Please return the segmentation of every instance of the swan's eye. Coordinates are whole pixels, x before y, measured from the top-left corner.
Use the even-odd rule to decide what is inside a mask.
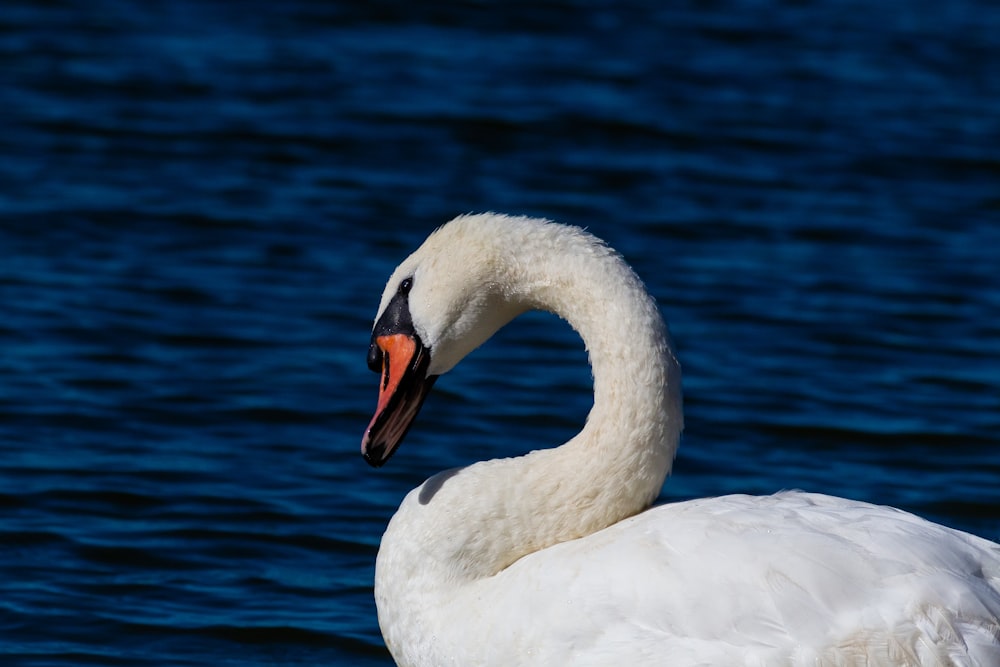
[[[413,281],[412,277],[408,277],[402,280],[398,288],[398,293],[402,295],[407,295],[410,291],[412,287]]]

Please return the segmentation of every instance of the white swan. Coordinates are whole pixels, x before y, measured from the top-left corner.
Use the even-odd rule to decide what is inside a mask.
[[[432,382],[514,317],[529,309],[551,310],[566,319],[585,340],[593,368],[595,400],[583,431],[562,446],[440,473],[408,494],[387,528],[378,554],[375,583],[379,622],[389,650],[400,666],[795,665],[1000,665],[1000,545],[888,508],[814,494],[788,492],[766,497],[730,496],[670,504],[649,509],[670,469],[682,425],[680,371],[658,308],[621,257],[585,231],[544,221],[490,214],[459,217],[438,230],[392,274],[381,302],[369,353],[369,366],[382,373],[377,410],[362,440],[363,455],[371,465],[382,466],[403,438]]]

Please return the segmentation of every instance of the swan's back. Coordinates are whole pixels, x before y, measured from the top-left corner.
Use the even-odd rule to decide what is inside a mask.
[[[1000,665],[1000,546],[898,510],[814,494],[790,492],[765,497],[733,496],[696,500],[657,507],[580,540],[560,544],[522,559],[482,586],[492,592],[491,610],[507,614],[482,628],[491,636],[489,646],[513,646],[538,658],[517,664],[821,665]]]

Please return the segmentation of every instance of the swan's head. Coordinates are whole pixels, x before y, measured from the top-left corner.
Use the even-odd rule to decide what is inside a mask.
[[[437,377],[454,367],[459,361],[527,307],[518,300],[515,290],[517,263],[512,252],[525,240],[523,235],[545,223],[541,221],[487,214],[459,217],[437,230],[411,255],[398,266],[387,283],[373,329],[368,355],[368,367],[381,374],[377,407],[362,440],[362,453],[369,464],[378,467],[387,461],[405,436]]]

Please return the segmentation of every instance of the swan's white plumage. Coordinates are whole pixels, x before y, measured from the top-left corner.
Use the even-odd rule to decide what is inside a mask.
[[[671,504],[643,511],[656,496],[669,469],[681,430],[680,371],[657,307],[623,259],[582,230],[536,220],[489,215],[460,217],[435,232],[391,277],[379,311],[383,312],[402,278],[414,278],[408,304],[416,331],[431,350],[430,374],[442,374],[516,315],[530,308],[548,309],[566,318],[585,340],[594,370],[595,403],[582,432],[565,445],[516,458],[490,461],[436,475],[406,497],[384,535],[378,557],[375,590],[382,630],[394,658],[402,666],[433,665],[1000,665],[1000,545],[928,522],[898,510],[813,494],[790,492],[763,497],[730,496]]]

